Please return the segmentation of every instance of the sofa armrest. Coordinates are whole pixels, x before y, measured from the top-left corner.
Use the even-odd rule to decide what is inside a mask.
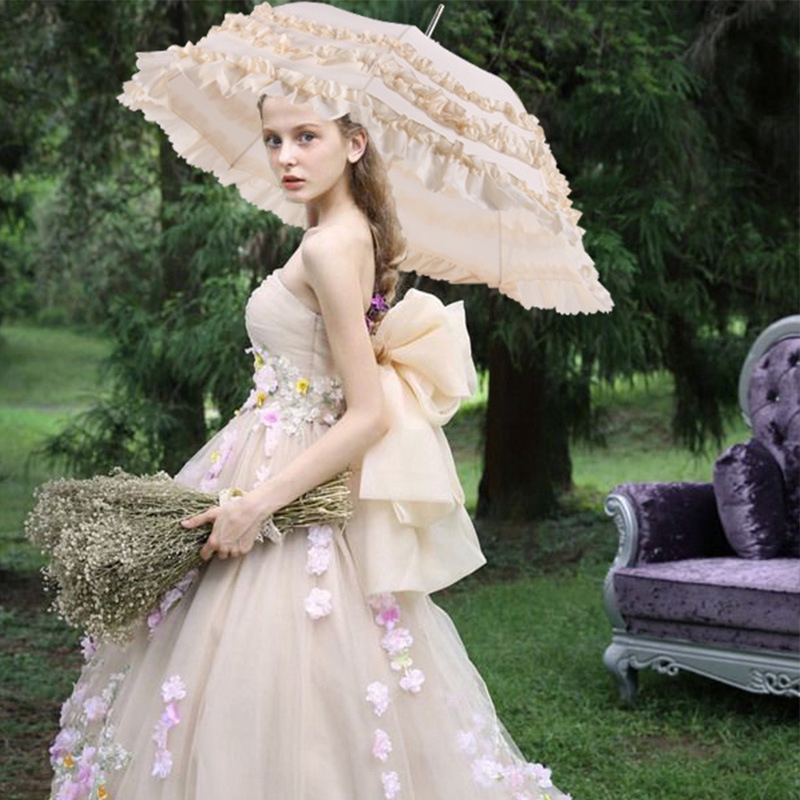
[[[728,544],[718,515],[712,483],[673,482],[669,483],[628,483],[617,486],[606,499],[606,513],[613,517],[619,531],[620,547],[614,564],[615,568],[684,559],[731,555],[732,551]]]
[[[606,498],[605,512],[614,519],[619,537],[617,554],[605,578],[603,594],[606,613],[615,630],[624,631],[627,626],[619,610],[613,576],[617,570],[642,564],[732,554],[719,519],[712,483],[631,483],[618,485]]]

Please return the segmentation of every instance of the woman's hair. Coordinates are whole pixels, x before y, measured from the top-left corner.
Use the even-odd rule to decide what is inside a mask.
[[[372,235],[375,263],[375,274],[374,293],[381,295],[386,303],[374,302],[369,317],[373,327],[377,326],[395,297],[399,277],[398,266],[406,258],[406,241],[397,215],[395,203],[385,165],[381,156],[371,142],[369,134],[365,129],[367,141],[365,151],[357,162],[350,165],[350,185],[354,201],[367,218]],[[347,114],[335,120],[343,135],[348,138],[365,128]]]

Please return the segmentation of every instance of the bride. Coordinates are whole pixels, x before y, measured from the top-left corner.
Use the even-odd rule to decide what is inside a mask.
[[[54,774],[51,800],[459,800],[566,800],[542,764],[525,760],[506,733],[450,619],[428,596],[478,568],[484,562],[441,427],[475,388],[462,305],[444,306],[433,296],[412,290],[394,304],[398,264],[404,257],[404,244],[384,166],[364,127],[348,116],[325,121],[308,105],[263,97],[260,108],[268,160],[287,200],[304,206],[309,227],[296,253],[253,292],[244,311],[254,362],[253,387],[237,413],[176,475],[178,482],[213,493],[237,486],[246,494],[184,521],[187,528],[213,522],[200,575],[176,586],[167,613],[143,622],[128,646],[86,644],[87,663],[62,711],[61,729],[50,751]],[[262,519],[345,468],[353,469],[354,516],[345,524],[295,528],[278,544],[256,541]]]

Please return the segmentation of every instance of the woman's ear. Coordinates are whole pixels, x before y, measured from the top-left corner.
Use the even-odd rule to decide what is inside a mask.
[[[365,129],[361,129],[350,136],[348,140],[349,144],[348,161],[352,164],[357,163],[363,155],[366,149],[367,143],[367,135]]]

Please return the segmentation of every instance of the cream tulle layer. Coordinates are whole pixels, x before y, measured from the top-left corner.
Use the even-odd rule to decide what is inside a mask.
[[[457,282],[486,282],[523,303],[566,313],[608,311],[613,305],[582,245],[582,232],[568,197],[569,188],[556,165],[538,123],[504,82],[467,65],[492,87],[486,94],[469,91],[450,73],[419,53],[408,39],[416,35],[429,42],[416,28],[377,23],[404,36],[334,27],[298,15],[308,4],[293,4],[293,13],[263,4],[249,16],[231,15],[198,44],[139,55],[139,72],[126,85],[120,101],[161,125],[178,153],[193,164],[215,174],[223,184],[235,184],[246,199],[279,215],[288,224],[305,225],[304,209],[287,201],[270,170],[263,149],[256,102],[261,95],[282,96],[296,102],[309,102],[324,119],[352,111],[368,129],[388,164],[401,219],[410,243],[410,256],[402,268]],[[455,230],[430,230],[429,219],[446,219]]]
[[[498,721],[484,684],[470,662],[449,617],[423,594],[399,594],[400,624],[413,635],[410,653],[426,680],[416,695],[401,689],[380,642],[385,630],[377,624],[357,581],[345,538],[337,531],[333,543],[333,561],[324,576],[306,574],[307,544],[305,534],[298,529],[281,545],[260,545],[243,559],[212,562],[202,577],[165,619],[149,641],[145,630],[127,649],[101,647],[78,684],[87,697],[101,693],[113,672],[128,670],[109,717],[116,727],[115,740],[134,755],[126,770],[108,775],[107,794],[116,800],[383,800],[382,773],[396,773],[401,788],[396,800],[470,800],[563,797],[555,788],[539,789],[531,777],[524,778],[525,763]],[[185,684],[185,697],[179,700],[180,722],[169,731],[168,746],[172,756],[172,770],[165,779],[151,776],[156,746],[151,737],[165,706],[158,689],[166,679],[178,675]],[[313,586],[322,586],[332,594],[332,613],[321,619],[310,619],[303,604]],[[367,697],[367,687],[377,682],[388,687],[388,707],[379,718]],[[372,754],[376,728],[385,732],[392,746],[384,762]]]

